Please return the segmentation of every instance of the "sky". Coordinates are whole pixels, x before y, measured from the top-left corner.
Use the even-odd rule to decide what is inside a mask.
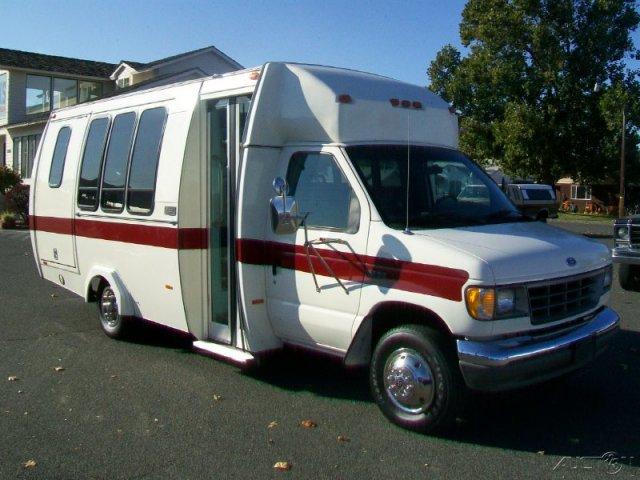
[[[348,1],[326,0],[214,1],[188,0],[180,1],[158,0],[151,1],[131,0],[60,0],[55,2],[36,0],[0,0],[0,18],[4,19],[0,47],[116,63],[123,59],[142,62],[150,61],[212,44],[246,67],[256,66],[266,62],[280,60],[332,65],[377,73],[419,85],[428,85],[426,70],[438,51],[447,43],[459,46],[459,24],[465,0],[396,0]],[[640,46],[640,33],[634,32],[635,45]]]

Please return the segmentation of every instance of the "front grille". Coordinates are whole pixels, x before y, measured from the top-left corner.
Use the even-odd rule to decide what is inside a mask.
[[[640,244],[640,225],[632,225],[630,229],[630,243],[636,245]]]
[[[604,271],[600,270],[579,276],[567,277],[541,284],[537,283],[529,286],[528,291],[531,316],[531,323],[537,325],[552,322],[588,311],[596,306],[604,290]]]

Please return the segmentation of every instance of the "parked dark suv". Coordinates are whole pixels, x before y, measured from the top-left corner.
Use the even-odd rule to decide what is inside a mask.
[[[612,254],[613,263],[620,263],[619,274],[619,281],[622,288],[626,290],[636,291],[640,291],[640,215],[637,215],[616,220],[614,226],[614,248]]]

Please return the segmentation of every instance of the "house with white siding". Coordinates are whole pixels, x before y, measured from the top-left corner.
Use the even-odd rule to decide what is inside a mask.
[[[244,67],[213,46],[203,48],[149,62],[142,62],[123,60],[116,64],[0,48],[0,165],[6,165],[19,172],[25,183],[29,184],[35,152],[46,122],[52,110],[128,91],[154,87],[159,85],[233,71]]]

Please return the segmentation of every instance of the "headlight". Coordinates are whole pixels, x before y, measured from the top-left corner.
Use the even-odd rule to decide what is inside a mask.
[[[615,227],[615,238],[616,240],[625,242],[629,241],[629,236],[630,232],[628,226],[623,226],[619,227]]]
[[[478,320],[488,320],[509,318],[521,316],[527,316],[529,313],[527,293],[525,287],[517,287],[513,288],[505,287],[492,288],[474,287],[468,287],[465,293],[465,298],[468,311],[472,317]]]

